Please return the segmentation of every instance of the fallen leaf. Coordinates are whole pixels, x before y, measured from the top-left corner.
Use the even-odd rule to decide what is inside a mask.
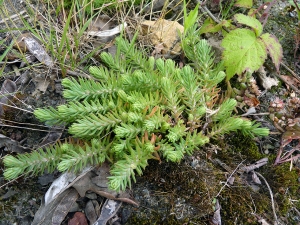
[[[244,116],[243,117],[256,113],[256,111],[255,107],[251,107],[247,110],[248,111],[240,116]]]
[[[28,150],[28,148],[21,146],[19,142],[16,141],[1,134],[0,135],[0,148],[3,148],[4,146],[4,150],[10,152],[23,153]]]
[[[244,96],[244,100],[245,104],[251,107],[255,107],[259,105],[260,104],[259,100],[255,97],[250,97]]]
[[[227,181],[229,185],[233,185],[235,180],[235,177],[231,176],[232,177],[229,177]]]
[[[40,61],[42,62],[46,61],[46,63],[45,64],[49,66],[53,66],[53,64],[52,60],[48,54],[46,53],[41,44],[39,40],[35,38],[32,34],[27,32],[20,35],[16,38],[13,41],[13,48],[23,53],[30,52],[33,54],[33,57],[29,57],[31,58],[26,57],[26,61],[30,63],[34,61],[36,58]],[[11,60],[15,58],[15,60],[19,58],[18,54],[11,51],[9,57]]]
[[[125,192],[117,193],[108,189],[107,181],[107,177],[110,176],[109,171],[109,165],[104,162],[103,166],[91,171],[94,168],[90,167],[86,167],[78,177],[72,173],[63,173],[59,178],[54,181],[45,195],[40,208],[36,214],[34,220],[34,225],[41,224],[51,224],[52,217],[59,214],[54,213],[59,206],[59,211],[63,211],[62,212],[59,217],[61,219],[63,214],[67,212],[71,209],[71,203],[75,198],[72,192],[70,191],[75,189],[78,194],[82,197],[84,197],[87,191],[91,191],[101,196],[112,200],[124,202],[138,206],[138,204],[134,201],[129,198],[129,194]],[[98,217],[99,214],[100,206],[94,203],[95,212]],[[60,209],[67,205],[68,203],[70,206],[62,210]],[[98,176],[102,176],[97,179],[92,179]],[[102,185],[100,187],[96,185]]]
[[[147,35],[147,40],[148,38],[153,46],[159,46],[161,43],[163,46],[162,53],[165,54],[169,52],[174,55],[175,54],[180,54],[181,48],[180,42],[176,43],[179,39],[180,38],[178,34],[178,32],[183,33],[184,29],[182,25],[181,25],[176,21],[170,21],[162,19],[157,20],[159,21],[151,21],[147,20],[143,22],[142,23],[142,33],[143,35]]]
[[[151,55],[154,56],[161,53],[164,48],[162,43],[158,44],[154,47],[153,53],[152,51]]]
[[[96,210],[92,201],[93,200],[91,200],[87,202],[85,209],[85,214],[90,223],[90,224],[94,224],[97,220],[98,217],[97,216]]]
[[[48,190],[45,195],[45,205],[49,204],[52,201],[61,193],[67,189],[72,185],[79,179],[87,173],[93,168],[90,167],[86,167],[81,173],[78,177],[74,173],[68,172],[63,173],[61,176],[54,181]]]
[[[112,29],[108,30],[93,31],[93,30],[86,32],[87,35],[102,37],[110,37],[112,36],[120,33],[128,26],[126,22],[124,22],[124,23],[117,26]]]
[[[24,41],[24,38],[29,37],[33,37],[30,32],[29,34],[27,31],[27,33],[23,33],[16,38],[15,37],[12,41],[13,45],[13,48],[18,50],[23,53],[27,52],[28,50]]]
[[[45,205],[49,204],[50,202],[54,200],[57,195],[66,189],[66,188],[76,177],[76,175],[72,173],[63,173],[59,178],[54,181],[48,190],[45,195]]]
[[[96,184],[98,187],[108,189],[108,178],[110,175],[110,168],[108,164],[109,163],[103,163],[99,168],[94,170],[97,175],[91,178],[92,183]],[[111,193],[115,193],[117,192],[113,192]]]
[[[52,224],[52,221],[53,215],[57,207],[64,198],[69,195],[73,195],[72,191],[73,192],[76,192],[76,190],[70,188],[61,193],[54,199],[49,204],[45,205],[45,203],[44,199],[43,199],[40,207],[36,213],[35,214],[34,219],[32,223],[32,225],[37,225]]]
[[[73,217],[73,218],[69,220],[68,225],[88,225],[87,219],[86,219],[85,215],[81,212],[76,212]],[[104,223],[103,225],[105,225]]]
[[[57,206],[54,212],[52,219],[52,225],[60,225],[68,213],[70,208],[72,208],[73,205],[78,198],[78,192],[72,188],[71,188],[69,193],[62,198],[62,199]]]
[[[264,219],[259,219],[258,222],[262,225],[271,225]]]
[[[17,92],[17,87],[14,81],[12,81],[8,79],[6,79],[3,83],[0,91],[1,96],[0,101],[0,116],[2,116],[4,115],[4,111],[5,105],[7,105],[14,97],[16,90]]]
[[[110,42],[115,36],[115,34],[113,35],[100,37],[97,35],[106,34],[104,33],[100,33],[104,31],[108,31],[115,25],[112,21],[112,18],[106,15],[101,15],[96,18],[92,20],[87,31],[87,34],[93,36],[98,36],[98,38],[94,40],[91,40],[94,46],[94,48],[96,48],[104,43]]]
[[[254,171],[251,175],[252,181],[256,184],[261,184],[261,182],[259,178],[255,172]]]
[[[268,158],[263,158],[259,160],[253,164],[249,165],[250,166],[245,166],[241,167],[241,169],[240,170],[245,172],[248,173],[253,170],[259,168],[264,165],[267,164],[268,160]]]
[[[282,78],[284,78],[284,80],[293,85],[296,87],[300,88],[300,84],[299,80],[298,80],[294,77],[286,75],[281,75]],[[289,85],[286,85],[287,89],[289,89]]]
[[[39,143],[39,146],[45,147],[49,145],[49,144],[53,144],[57,142],[61,136],[63,131],[63,130],[60,132],[54,131],[57,130],[55,129],[60,127],[58,127],[52,127],[51,131],[50,131],[42,141],[43,142]]]
[[[218,200],[216,198],[216,202],[214,208],[215,206],[215,209],[213,217],[210,222],[214,225],[219,225],[223,224],[221,222],[221,215],[220,213],[221,207]]]
[[[265,71],[263,66],[261,67],[257,70],[257,75],[260,80],[260,84],[267,90],[271,89],[272,86],[278,86],[278,82],[279,82],[277,79],[269,77],[266,75],[266,71]]]
[[[299,124],[295,124],[294,126],[290,126],[286,127],[286,131],[283,133],[282,138],[282,147],[286,146],[289,143],[293,140],[298,139],[300,139],[300,128]]]
[[[54,64],[51,58],[47,53],[43,47],[42,46],[35,38],[28,36],[29,37],[24,37],[23,40],[30,53],[34,55],[40,62],[46,65],[51,68],[55,65]]]
[[[97,221],[96,221],[94,225],[102,225],[106,224],[108,220],[112,218],[118,211],[122,204],[122,202],[121,201],[117,201],[109,199],[107,199],[102,208],[100,216]]]
[[[34,96],[38,94],[40,92],[44,93],[47,89],[50,83],[50,81],[42,77],[35,77],[34,76],[33,81],[35,84],[35,89],[33,93],[32,92],[32,96]]]
[[[127,203],[132,204],[137,206],[138,204],[134,201],[129,198],[129,194],[126,192],[120,192],[118,193],[108,188],[108,178],[110,175],[109,170],[109,166],[107,163],[103,163],[102,166],[92,172],[87,173],[71,185],[77,190],[81,197],[84,197],[87,191],[91,191],[103,197],[114,200],[122,201]]]
[[[88,31],[100,31],[109,30],[113,25],[112,18],[106,15],[101,15],[94,19],[93,19],[89,26]]]

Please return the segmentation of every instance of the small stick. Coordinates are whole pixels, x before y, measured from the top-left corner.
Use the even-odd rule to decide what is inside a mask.
[[[240,167],[244,161],[242,161],[242,162],[238,164],[238,165],[235,169],[230,175],[227,179],[225,183],[221,188],[218,193],[215,197],[216,198],[220,195],[222,191],[227,185],[230,179],[237,171]],[[226,166],[225,164],[220,162],[220,161],[215,159],[215,163],[216,162],[221,166],[224,168],[224,166]],[[226,171],[228,169],[227,167]]]
[[[24,176],[24,174],[21,175],[14,179],[9,181],[1,186],[0,185],[0,189],[1,189],[9,184],[14,182],[18,180],[16,179],[18,179]],[[0,158],[3,159],[3,157]]]
[[[272,191],[268,183],[264,177],[264,176],[257,172],[254,172],[262,179],[263,179],[268,188],[270,194],[272,209],[274,215],[275,223],[273,224],[278,224],[278,219],[276,213],[275,206],[274,202],[273,195]]]
[[[297,89],[299,88],[297,88],[283,77],[283,76],[276,73],[274,73],[274,75],[285,83],[297,93],[300,94],[300,91]],[[299,80],[299,78],[298,78],[294,75],[295,78]],[[292,73],[294,72],[292,71],[291,71]]]
[[[9,20],[11,20],[17,17],[18,17],[23,14],[26,13],[26,10],[21,11],[20,13],[16,14],[13,15],[0,21],[0,25],[2,23],[4,23]],[[26,15],[22,18],[29,17],[29,15],[28,15]]]
[[[45,130],[33,128],[29,128],[25,127],[15,126],[3,124],[0,124],[0,127],[7,127],[12,128],[23,129],[35,131],[48,132],[49,132],[49,130]]]
[[[295,5],[295,6],[300,13],[300,9],[298,4],[296,0],[293,0],[293,1]]]
[[[282,62],[279,64],[282,66],[289,72],[299,81],[300,81],[300,79],[297,74],[293,71],[286,65]]]

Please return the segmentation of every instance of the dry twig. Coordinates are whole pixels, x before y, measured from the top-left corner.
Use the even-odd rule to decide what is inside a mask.
[[[272,209],[274,217],[275,222],[273,223],[275,224],[279,224],[278,221],[278,220],[277,216],[274,202],[273,193],[267,181],[260,173],[256,172],[255,173],[262,179],[263,179],[268,188],[270,194],[271,202]]]

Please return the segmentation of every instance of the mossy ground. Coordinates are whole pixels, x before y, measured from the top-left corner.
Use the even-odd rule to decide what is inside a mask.
[[[213,214],[214,210],[212,202],[215,196],[219,193],[218,199],[222,207],[221,212],[222,222],[225,224],[233,224],[233,220],[238,224],[257,224],[259,216],[271,222],[274,221],[269,191],[263,180],[261,185],[257,185],[258,189],[252,189],[246,181],[245,174],[234,173],[235,180],[234,184],[226,186],[221,190],[230,174],[221,167],[213,164],[205,157],[211,153],[207,145],[207,148],[201,149],[192,156],[194,157],[188,157],[179,164],[165,163],[160,164],[156,161],[152,161],[144,173],[143,177],[139,177],[134,189],[133,195],[140,201],[141,205],[139,209],[132,210],[132,206],[125,206],[122,211],[130,209],[131,213],[127,224],[149,224],[149,220],[153,224],[209,224],[209,220]],[[299,207],[299,201],[291,201],[291,199],[299,199],[299,195],[300,185],[298,181],[299,173],[295,168],[290,172],[288,163],[274,168],[272,160],[268,164],[256,170],[263,175],[270,185],[274,195],[277,216],[291,224],[297,224],[297,221],[293,220],[291,209],[293,207]],[[245,165],[253,163],[262,158],[268,156],[261,153],[255,141],[240,135],[229,135],[222,141],[218,141],[218,146],[222,148],[212,155],[212,158],[217,158],[234,170],[242,161]],[[195,165],[195,159],[199,161]]]

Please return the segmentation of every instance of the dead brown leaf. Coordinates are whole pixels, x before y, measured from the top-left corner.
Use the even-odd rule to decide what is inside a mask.
[[[16,91],[17,91],[17,87],[14,81],[12,81],[8,79],[6,79],[3,83],[0,91],[1,96],[0,97],[0,116],[3,116],[5,109],[4,111],[5,105],[6,105],[13,99]]]
[[[128,194],[125,192],[118,193],[109,189],[108,186],[108,177],[110,176],[109,169],[109,165],[105,163],[94,172],[89,172],[75,182],[72,186],[77,190],[81,197],[84,197],[87,191],[91,191],[103,197],[114,200],[122,201],[127,203],[132,204],[137,206],[138,204],[134,201],[130,199]]]
[[[244,96],[244,100],[245,104],[251,107],[255,107],[259,105],[260,103],[260,101],[255,97],[250,97]]]
[[[291,84],[298,88],[300,88],[300,82],[294,77],[286,75],[281,75],[282,79],[283,77],[286,82],[287,80],[287,83]],[[287,89],[289,89],[289,85],[287,85]]]
[[[97,217],[96,207],[94,205],[92,200],[91,200],[87,202],[85,209],[85,214],[90,223],[90,224],[94,224],[97,220],[98,216]],[[95,203],[97,202],[96,200]],[[98,202],[97,204],[99,205]],[[99,215],[99,212],[98,213]]]
[[[286,127],[286,131],[283,133],[282,138],[282,143],[283,147],[285,146],[293,140],[298,139],[299,141],[300,137],[300,126],[297,124],[293,125],[295,126],[290,127]]]
[[[72,188],[68,195],[65,195],[59,203],[56,208],[53,215],[52,220],[52,225],[60,225],[66,216],[68,214],[69,210],[78,198],[78,194],[77,191]]]
[[[52,200],[49,204],[45,205],[45,202],[43,198],[42,203],[39,209],[38,210],[35,214],[34,219],[32,223],[32,225],[37,225],[52,224],[52,221],[54,213],[60,203],[61,202],[70,195],[72,196],[76,194],[75,193],[78,195],[75,189],[71,188],[68,189],[58,195],[53,201]]]
[[[76,212],[73,217],[73,218],[69,220],[68,225],[88,225],[87,219],[86,219],[85,215],[81,212]]]
[[[159,21],[151,21],[147,20],[142,23],[142,33],[143,35],[147,35],[147,40],[148,38],[153,46],[158,46],[162,44],[163,47],[162,52],[164,54],[168,53],[170,51],[171,54],[180,54],[181,48],[181,47],[180,43],[175,43],[179,40],[178,32],[183,33],[184,29],[182,25],[181,25],[176,21],[170,21],[162,19],[157,20]]]

